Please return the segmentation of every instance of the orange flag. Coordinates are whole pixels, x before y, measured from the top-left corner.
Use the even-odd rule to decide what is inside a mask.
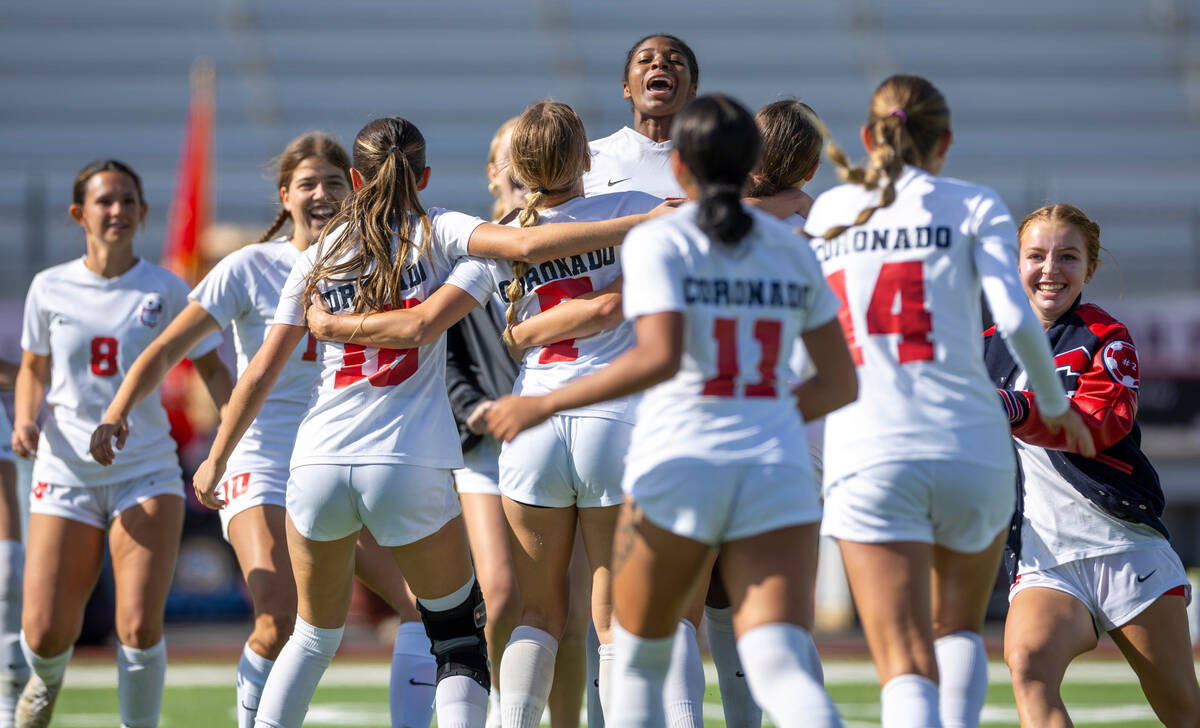
[[[191,68],[191,97],[186,128],[182,142],[176,187],[169,209],[162,264],[180,276],[191,285],[197,284],[200,276],[200,260],[199,241],[204,229],[210,222],[213,136],[215,101],[215,70],[212,62],[206,59],[198,59]]]

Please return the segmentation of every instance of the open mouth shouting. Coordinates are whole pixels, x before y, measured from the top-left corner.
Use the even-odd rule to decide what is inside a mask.
[[[661,72],[648,74],[643,84],[647,98],[662,101],[668,101],[673,98],[676,88],[676,80],[672,75]]]
[[[312,206],[308,211],[312,229],[313,228],[318,230],[324,227],[335,214],[335,210],[331,205],[322,203]]]

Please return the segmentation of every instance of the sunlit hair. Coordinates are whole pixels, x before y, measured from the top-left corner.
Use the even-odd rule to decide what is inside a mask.
[[[319,131],[310,131],[292,140],[272,163],[277,170],[277,189],[289,187],[295,170],[307,158],[317,158],[339,169],[345,177],[347,188],[350,188],[350,158],[344,148],[329,134]],[[288,209],[282,209],[266,232],[257,242],[265,242],[273,239],[286,222],[292,218]],[[338,205],[331,201],[331,206],[336,209]]]
[[[719,94],[699,96],[687,104],[674,119],[671,132],[680,159],[690,174],[699,192],[696,225],[708,236],[725,243],[735,243],[741,240],[753,227],[753,219],[742,207],[741,194],[748,175],[758,162],[761,144],[759,131],[754,119],[746,109],[732,98]]]
[[[819,161],[823,143],[820,130],[814,121],[816,114],[807,104],[793,99],[771,102],[758,111],[755,117],[762,139],[762,152],[758,167],[750,175],[749,197],[767,197],[797,186],[812,171]]]
[[[495,166],[504,137],[513,127],[519,117],[512,117],[504,122],[496,131],[489,145],[487,161],[488,166]],[[505,207],[499,187],[493,183],[489,181],[488,190],[496,199],[493,204],[491,212],[491,219],[496,222],[509,212]],[[508,169],[498,170],[503,174],[508,174]]]
[[[851,165],[842,147],[836,144],[823,124],[816,120],[826,142],[826,153],[844,182],[860,185],[870,190],[881,189],[878,202],[860,212],[852,223],[833,227],[822,236],[827,239],[837,237],[850,227],[864,224],[876,211],[891,204],[895,198],[895,185],[906,164],[924,168],[931,160],[938,142],[950,128],[950,111],[945,98],[934,85],[922,77],[911,75],[895,75],[885,80],[874,92],[866,125],[874,146],[864,167]]]
[[[1089,269],[1099,264],[1099,255],[1102,248],[1100,240],[1100,226],[1086,215],[1081,209],[1070,204],[1058,203],[1040,208],[1027,215],[1021,222],[1018,228],[1018,241],[1023,240],[1027,229],[1032,225],[1040,223],[1063,223],[1073,226],[1079,233],[1083,240]]]
[[[580,118],[570,106],[556,101],[542,101],[528,108],[517,120],[511,137],[509,154],[512,173],[529,191],[524,207],[518,215],[520,227],[532,227],[541,221],[537,209],[548,196],[568,191],[580,181],[586,169],[589,152],[586,130]],[[511,330],[516,321],[516,303],[524,294],[523,279],[529,269],[529,264],[515,260],[512,264],[513,278],[506,290],[509,303],[505,313],[506,327],[502,336],[506,342],[512,343]]]
[[[72,188],[72,200],[74,204],[82,205],[85,199],[87,183],[94,176],[102,172],[110,171],[122,173],[130,178],[136,190],[139,204],[146,205],[141,178],[130,166],[116,159],[103,159],[91,162],[80,170],[75,179]]]
[[[419,223],[423,230],[422,241],[429,241],[430,221],[418,197],[418,184],[425,167],[425,140],[416,126],[401,117],[383,117],[369,123],[357,134],[353,147],[353,168],[362,176],[363,184],[348,197],[332,220],[323,229],[318,242],[318,259],[307,280],[305,301],[316,291],[317,282],[323,279],[356,281],[357,291],[354,313],[401,307],[405,268],[410,268],[415,225]],[[330,231],[340,232],[336,239],[328,240]],[[393,236],[397,241],[395,252],[392,247]]]

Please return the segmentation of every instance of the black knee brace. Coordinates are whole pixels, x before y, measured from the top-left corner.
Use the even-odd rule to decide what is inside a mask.
[[[465,675],[477,682],[485,691],[490,691],[491,682],[484,628],[486,621],[486,610],[481,590],[477,582],[473,586],[468,597],[462,604],[445,611],[430,611],[418,601],[418,607],[437,663],[437,682],[454,675]]]

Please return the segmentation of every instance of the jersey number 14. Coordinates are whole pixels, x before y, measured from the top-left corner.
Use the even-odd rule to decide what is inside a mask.
[[[867,335],[900,334],[900,339],[897,345],[897,356],[899,363],[934,360],[934,344],[928,337],[932,331],[932,317],[926,309],[923,261],[885,262],[881,267],[865,314]],[[844,269],[828,275],[827,281],[841,301],[838,317],[855,365],[860,367],[863,363],[862,347],[858,344],[849,308]],[[898,297],[900,304],[897,312],[895,304]]]

